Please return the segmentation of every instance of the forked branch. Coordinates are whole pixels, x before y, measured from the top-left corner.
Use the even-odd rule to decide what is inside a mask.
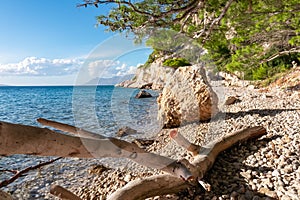
[[[111,200],[135,200],[142,199],[153,196],[158,195],[162,195],[179,192],[184,189],[190,186],[190,184],[198,184],[195,182],[202,179],[205,174],[212,166],[219,153],[242,141],[257,138],[265,134],[266,134],[266,129],[260,126],[249,128],[239,131],[238,131],[213,141],[207,145],[203,146],[199,153],[191,164],[191,169],[194,179],[189,182],[184,182],[180,179],[169,175],[153,176],[140,180],[136,180],[129,183],[127,185],[113,193],[108,199]],[[135,194],[130,196],[127,194]]]

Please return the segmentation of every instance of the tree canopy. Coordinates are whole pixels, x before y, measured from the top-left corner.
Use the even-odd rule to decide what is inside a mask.
[[[86,0],[77,6],[86,6],[90,5],[100,7],[104,4],[109,4],[113,5],[108,15],[101,15],[97,17],[97,24],[106,26],[109,31],[125,31],[132,32],[138,36],[143,28],[149,30],[157,28],[174,31],[182,34],[194,40],[208,51],[206,58],[220,70],[231,71],[241,71],[245,73],[245,77],[249,79],[261,79],[269,76],[276,72],[284,70],[292,66],[292,60],[299,64],[300,54],[300,5],[299,0],[194,0],[140,0],[136,1],[114,0],[100,1],[102,0]],[[149,33],[142,32],[144,35]]]

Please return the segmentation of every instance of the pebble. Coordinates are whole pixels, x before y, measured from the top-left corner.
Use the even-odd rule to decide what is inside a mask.
[[[130,182],[131,178],[131,176],[132,175],[128,174],[124,177],[124,181],[129,182]]]

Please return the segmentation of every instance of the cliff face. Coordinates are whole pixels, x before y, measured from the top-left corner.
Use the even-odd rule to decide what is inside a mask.
[[[162,62],[161,60],[157,60],[148,67],[142,67],[137,69],[134,79],[125,81],[117,85],[118,86],[122,87],[143,88],[147,88],[155,90],[162,90],[166,82],[171,78],[175,71],[175,69],[174,68],[162,66]]]

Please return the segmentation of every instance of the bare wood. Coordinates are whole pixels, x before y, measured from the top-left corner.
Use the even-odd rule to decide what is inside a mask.
[[[188,151],[192,153],[193,156],[195,156],[199,154],[199,151],[201,147],[190,142],[176,130],[175,129],[170,131],[170,138],[171,138],[180,146],[184,148]]]
[[[118,190],[109,196],[107,200],[140,200],[144,199],[148,197],[156,196],[162,194],[166,194],[175,193],[181,190],[185,189],[189,186],[188,182],[183,181],[179,178],[165,174],[166,175],[156,175],[149,177],[132,181],[127,184],[122,188]]]
[[[211,185],[210,184],[203,181],[199,179],[198,181],[201,186],[206,190],[204,191],[210,192],[211,190]]]
[[[41,124],[45,126],[49,126],[65,132],[72,133],[80,136],[81,137],[91,138],[100,139],[105,139],[108,138],[102,135],[93,133],[94,132],[87,131],[83,129],[78,128],[70,125],[54,121],[42,118],[37,119],[37,121]]]
[[[184,189],[188,187],[188,182],[185,182],[178,178],[167,175],[161,176],[153,176],[140,180],[136,180],[129,183],[124,187],[118,190],[112,194],[109,198],[109,200],[120,200],[125,199],[136,200],[143,199],[149,197],[158,195],[162,195],[179,192]],[[191,165],[187,165],[192,172],[195,181],[201,180],[206,172],[213,166],[213,164],[219,153],[238,143],[239,142],[254,138],[257,138],[265,134],[266,134],[266,129],[260,125],[256,127],[249,128],[239,131],[238,131],[211,142],[203,147],[202,148],[199,155],[196,156],[194,161]],[[128,198],[128,194],[134,194],[134,196],[129,197]]]
[[[1,139],[0,144],[0,154],[4,155],[21,154],[27,154],[43,156],[75,157],[82,158],[100,158],[102,157],[127,158],[142,165],[152,168],[158,169],[186,180],[192,176],[190,171],[182,163],[170,158],[147,152],[143,149],[139,148],[136,144],[114,138],[98,139],[84,138],[61,134],[48,129],[22,125],[0,122],[0,135]]]
[[[81,200],[81,198],[76,195],[68,190],[62,187],[63,186],[56,185],[52,185],[50,189],[50,193],[53,195],[58,197],[63,200]]]
[[[3,187],[4,187],[8,185],[13,182],[24,174],[28,172],[29,171],[40,168],[43,166],[50,164],[62,158],[61,157],[57,158],[50,160],[46,162],[43,162],[37,165],[28,167],[20,171],[12,170],[7,170],[14,173],[15,172],[16,172],[14,176],[13,176],[9,179],[5,180],[1,182],[0,183],[0,188]]]

